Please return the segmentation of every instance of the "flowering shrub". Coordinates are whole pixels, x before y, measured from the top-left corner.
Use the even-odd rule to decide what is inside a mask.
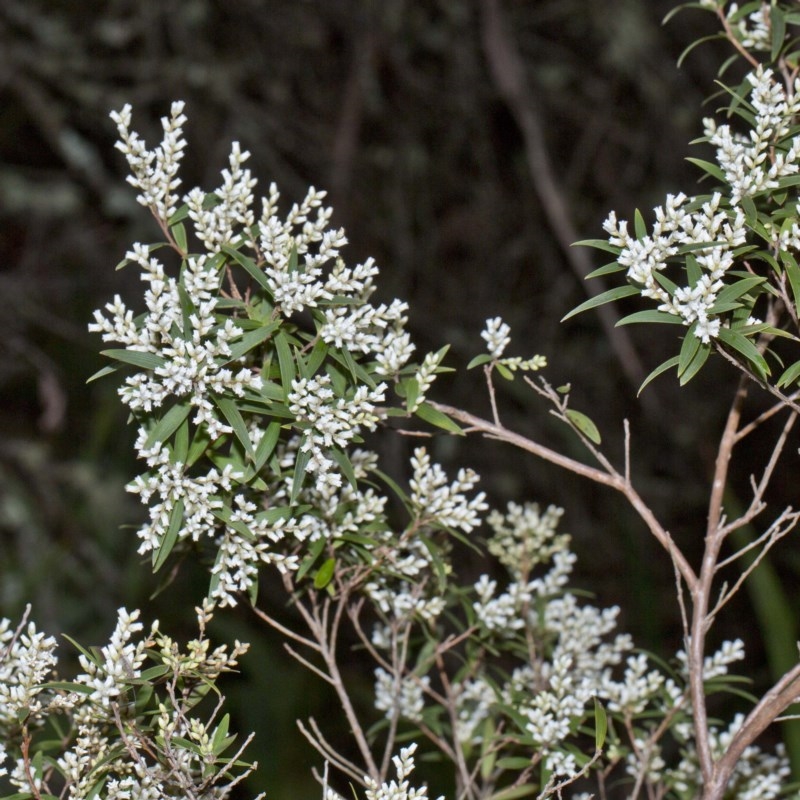
[[[353,786],[369,800],[427,800],[427,789],[410,785],[417,752],[446,766],[458,798],[497,800],[624,795],[633,798],[775,798],[788,792],[789,765],[783,748],[761,749],[756,739],[800,697],[800,665],[789,671],[745,713],[711,718],[708,696],[737,690],[738,677],[728,671],[745,657],[741,639],[708,645],[714,622],[760,560],[800,519],[790,507],[774,515],[754,544],[721,557],[727,537],[765,512],[764,496],[800,410],[787,390],[800,379],[800,359],[772,379],[774,338],[797,342],[800,230],[796,221],[799,141],[797,59],[789,44],[799,14],[779,4],[709,2],[698,4],[717,14],[725,36],[753,67],[728,108],[747,129],[706,120],[704,140],[716,149],[716,164],[694,160],[720,186],[707,196],[668,195],[649,230],[638,211],[631,231],[612,212],[604,226],[610,239],[588,241],[616,258],[593,274],[625,273],[627,282],[582,304],[574,313],[637,294],[658,305],[626,316],[621,323],[672,323],[684,328],[680,354],[655,369],[648,380],[674,366],[683,384],[717,351],[744,373],[719,443],[701,564],[695,567],[634,486],[629,460],[630,431],[621,469],[603,453],[601,432],[587,414],[571,407],[569,387],[555,388],[535,374],[547,367],[543,356],[508,356],[512,330],[498,317],[487,319],[482,336],[488,349],[469,363],[484,370],[492,413],[491,421],[429,398],[448,348],[418,358],[406,326],[407,304],[373,302],[379,270],[372,260],[348,267],[341,253],[347,241],[316,189],[281,216],[274,184],[257,205],[246,152],[235,142],[218,189],[179,191],[185,109],[177,102],[162,121],[163,141],[151,150],[133,129],[130,106],[112,115],[140,204],[150,210],[165,239],[159,245],[134,244],[120,266],[136,266],[145,285],[142,309],[130,308],[119,296],[95,314],[91,329],[102,336],[111,364],[97,376],[123,371],[120,396],[138,427],[135,448],[145,470],[128,487],[148,507],[149,521],[138,531],[139,549],[157,572],[179,555],[192,553],[209,565],[209,592],[197,610],[199,637],[184,647],[123,609],[107,647],[79,650],[81,673],[69,681],[56,674],[55,641],[27,623],[0,622],[0,770],[20,798],[225,797],[251,770],[212,691],[219,674],[234,669],[247,646],[211,648],[204,629],[215,610],[243,602],[285,638],[290,654],[334,689],[353,737],[353,748],[338,747],[314,718],[298,724],[321,761],[316,772],[324,798],[339,800]],[[491,511],[470,468],[449,477],[424,446],[415,448],[405,488],[383,473],[369,439],[391,418],[406,430],[433,425],[458,436],[480,432],[623,494],[674,568],[684,624],[683,648],[662,661],[636,650],[630,636],[617,630],[618,608],[597,608],[569,585],[576,557],[559,525],[563,510],[527,502]],[[530,388],[581,441],[592,461],[578,461],[503,426],[493,379],[522,375]],[[737,516],[724,507],[724,493],[733,446],[778,413],[787,417],[767,464],[753,479],[750,505]],[[344,627],[359,644],[375,687],[372,708],[359,707],[340,667],[350,655]],[[280,585],[297,612],[298,628],[286,627],[258,592],[260,580]],[[745,421],[743,403],[750,384],[760,384],[777,398],[773,409]],[[477,579],[459,574],[457,553],[466,546],[481,552],[488,567]],[[756,556],[718,586],[717,577],[748,554]],[[491,534],[484,544],[477,533],[485,523]],[[389,511],[392,494],[403,513]]]

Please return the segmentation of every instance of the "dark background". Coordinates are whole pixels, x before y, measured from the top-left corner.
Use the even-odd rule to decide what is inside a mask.
[[[132,436],[112,380],[84,383],[102,365],[99,341],[85,331],[92,312],[117,293],[134,302],[141,289],[134,271],[113,271],[133,240],[155,241],[159,233],[146,211],[136,205],[107,112],[131,102],[135,126],[153,146],[172,99],[187,100],[189,146],[182,173],[185,187],[215,188],[233,138],[253,153],[250,165],[264,189],[275,180],[287,209],[311,184],[328,189],[337,224],[347,227],[349,262],[374,256],[381,267],[380,298],[404,297],[411,305],[410,325],[421,353],[451,343],[449,363],[463,369],[438,383],[434,397],[485,415],[489,406],[479,372],[466,373],[462,366],[484,347],[479,335],[487,317],[501,315],[513,326],[512,355],[546,354],[551,383],[573,382],[573,406],[592,415],[613,458],[621,454],[622,419],[630,418],[639,488],[680,542],[701,546],[709,475],[735,375],[715,360],[680,393],[672,377],[663,377],[636,399],[642,377],[676,350],[675,330],[623,328],[607,335],[627,305],[560,323],[564,314],[600,287],[581,276],[603,262],[601,253],[567,246],[576,239],[602,236],[601,224],[612,207],[622,219],[661,202],[665,192],[696,192],[697,171],[684,161],[688,141],[701,134],[702,104],[729,49],[721,42],[695,49],[679,71],[675,61],[687,44],[716,29],[711,15],[690,10],[661,25],[673,3],[660,0],[228,0],[4,0],[0,5],[0,444],[0,615],[17,615],[29,601],[41,626],[91,643],[106,638],[119,604],[140,605],[168,626],[188,624],[204,580],[189,570],[164,596],[149,601],[155,583],[137,557],[134,531],[143,511],[122,489],[136,472]],[[579,558],[578,584],[593,590],[600,605],[621,604],[623,625],[645,647],[668,657],[680,645],[672,569],[619,498],[499,445],[438,438],[432,442],[437,460],[477,468],[492,499],[563,504]],[[243,726],[260,728],[252,753],[264,765],[256,786],[276,797],[311,791],[308,766],[318,761],[293,728],[294,717],[325,713],[326,699],[241,612],[222,616],[216,633],[255,641],[242,684],[230,684]],[[499,398],[505,424],[580,458],[580,446],[523,387],[502,383]],[[719,634],[746,639],[750,672],[765,680],[762,636],[744,604]],[[794,579],[796,557],[785,544],[780,558],[786,578]],[[400,474],[406,454],[400,445],[387,452],[388,465]],[[738,476],[745,501],[747,467]],[[743,461],[764,458],[756,447]]]

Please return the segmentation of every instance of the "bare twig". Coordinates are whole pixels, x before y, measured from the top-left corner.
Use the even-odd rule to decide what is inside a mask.
[[[691,592],[697,581],[695,572],[666,529],[662,527],[649,507],[625,478],[613,469],[610,473],[575,460],[559,453],[519,434],[469,413],[445,404],[431,402],[432,406],[458,421],[468,426],[467,432],[478,432],[489,438],[503,441],[537,456],[566,470],[597,483],[607,486],[623,494],[645,523],[652,534],[668,553]]]

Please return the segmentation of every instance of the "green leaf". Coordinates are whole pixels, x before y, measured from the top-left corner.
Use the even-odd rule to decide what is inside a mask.
[[[464,435],[462,429],[450,418],[427,403],[422,402],[414,412],[417,417],[430,424],[452,433],[460,435]]]
[[[281,379],[285,394],[287,398],[292,390],[292,382],[296,377],[296,367],[286,335],[281,331],[275,336],[274,341],[279,360]]]
[[[573,243],[572,246],[584,246],[602,250],[609,252],[615,255],[619,255],[621,252],[621,248],[613,245],[607,240],[603,239],[588,239],[582,240]]]
[[[640,293],[639,288],[626,284],[606,291],[591,298],[578,306],[561,319],[562,322],[580,313],[605,304],[611,302]]]
[[[230,718],[230,714],[225,714],[214,732],[211,744],[211,748],[215,755],[220,755],[227,747],[227,743],[224,742],[228,736]]]
[[[616,261],[604,265],[592,271],[585,276],[586,280],[611,274],[627,270],[626,266],[620,264]]]
[[[596,751],[602,750],[606,739],[608,724],[607,714],[605,708],[595,696],[594,701],[595,729],[595,747]]]
[[[680,358],[677,372],[679,377],[683,374],[694,357],[697,351],[700,347],[701,341],[694,333],[697,327],[696,321],[689,328],[683,339],[680,352]]]
[[[598,446],[601,442],[601,437],[596,425],[589,417],[581,412],[571,409],[567,409],[565,415],[569,420],[584,436]]]
[[[223,365],[237,361],[267,339],[280,325],[280,321],[275,321],[268,324],[247,332],[237,341],[231,347],[230,354],[223,363]]]
[[[685,264],[688,282],[689,286],[695,286],[702,276],[702,271],[695,257],[688,253],[685,258]]]
[[[305,377],[310,378],[313,376],[324,362],[328,353],[328,344],[321,338],[315,342],[314,346],[305,363]]]
[[[165,664],[159,664],[142,671],[140,674],[139,680],[143,683],[148,683],[171,672],[171,667]]]
[[[184,502],[181,497],[174,505],[170,515],[170,522],[169,527],[158,547],[153,553],[152,562],[152,569],[154,573],[159,571],[167,559],[174,547],[177,541],[180,528],[183,520]]]
[[[115,373],[117,371],[117,367],[111,366],[107,366],[102,368],[92,375],[86,382],[88,384],[94,381],[107,375]]]
[[[483,353],[476,356],[468,363],[467,368],[469,370],[473,368],[487,363],[492,360],[493,356],[487,353]]]
[[[274,450],[280,435],[280,425],[277,421],[273,421],[268,426],[261,438],[255,452],[254,462],[252,469],[254,475],[258,473],[270,457]]]
[[[172,216],[168,219],[167,224],[171,227],[176,225],[188,217],[189,213],[189,209],[188,204],[185,203],[176,210]]]
[[[758,213],[752,197],[746,195],[741,198],[740,202],[742,207],[745,212],[746,219],[746,223],[752,228],[758,221]]]
[[[342,451],[337,448],[332,448],[329,453],[333,459],[338,465],[344,476],[352,487],[356,489],[358,485],[353,466],[346,452]]]
[[[301,564],[297,571],[294,582],[299,583],[305,575],[322,553],[327,543],[326,539],[321,537],[311,543],[308,554]]]
[[[495,726],[494,721],[491,716],[487,716],[482,727],[481,738],[481,776],[484,781],[488,781],[492,775],[495,765],[496,758],[495,737]]]
[[[700,346],[695,352],[691,360],[683,371],[679,374],[679,381],[681,386],[686,385],[699,371],[705,363],[709,356],[712,350],[711,345],[700,342]]]
[[[653,380],[664,372],[678,365],[679,361],[679,356],[674,356],[655,368],[645,379],[639,388],[637,394],[637,396],[641,394],[645,387]]]
[[[315,575],[313,583],[315,589],[321,590],[328,586],[332,579],[334,574],[336,562],[335,558],[331,557],[325,560]]]
[[[527,768],[531,766],[531,758],[527,758],[519,756],[512,756],[498,759],[496,763],[497,769],[519,771]]]
[[[725,173],[719,166],[713,163],[700,159],[690,157],[685,160],[697,166],[705,172],[721,182],[725,183]],[[713,39],[717,37],[709,37]]]
[[[152,370],[164,365],[166,362],[164,358],[156,354],[124,349],[111,349],[101,351],[101,355],[135,366],[145,369]]]
[[[148,449],[154,446],[156,442],[166,442],[188,417],[191,410],[191,405],[187,400],[172,407],[156,424],[149,433],[144,445],[144,449]]]
[[[248,432],[247,427],[235,401],[230,398],[212,396],[212,398],[233,430],[236,437],[243,447],[248,456],[255,461],[255,452]]]
[[[773,4],[770,10],[771,44],[771,60],[776,61],[785,42],[786,30],[786,20],[783,10],[776,5]]]
[[[679,69],[688,55],[698,46],[706,42],[716,40],[724,37],[723,33],[715,33],[717,34],[708,35],[694,41],[683,50],[678,59],[677,66]]]
[[[532,795],[538,792],[538,787],[531,784],[524,784],[503,789],[496,793],[490,796],[490,800],[514,800]]]
[[[292,245],[289,257],[287,267],[287,271],[291,273],[300,270],[300,265],[298,259],[298,254],[297,245],[296,243]]]
[[[174,444],[172,450],[172,459],[173,463],[177,463],[186,464],[189,448],[189,423],[187,418],[179,426],[175,435]]]
[[[402,390],[405,395],[406,401],[406,406],[409,411],[413,410],[417,404],[417,401],[419,397],[419,382],[413,378],[408,378],[402,382]]]
[[[717,337],[728,346],[742,355],[752,366],[762,380],[766,379],[770,372],[769,366],[752,341],[735,331],[725,328],[721,328]]]
[[[268,279],[263,270],[258,267],[254,260],[228,245],[224,245],[220,248],[223,253],[231,258],[237,263],[264,289],[271,294],[271,287]]]
[[[308,451],[299,450],[295,460],[295,467],[290,499],[290,503],[293,505],[297,502],[297,498],[301,489],[306,476],[306,468],[310,459],[311,453]]]
[[[170,231],[182,254],[188,254],[188,244],[186,231],[184,225],[180,222],[170,226]]]
[[[752,289],[764,283],[766,278],[758,276],[749,276],[725,287],[718,295],[716,303],[714,307],[716,308],[716,304],[725,304],[736,300],[746,294]]]
[[[797,361],[789,366],[781,375],[777,382],[777,387],[782,388],[786,386],[789,386],[797,381],[800,376],[800,361]]]
[[[102,659],[92,653],[67,634],[62,634],[63,638],[66,640],[91,662],[99,666],[102,664]]]
[[[513,373],[508,367],[498,361],[495,365],[495,368],[502,377],[508,381],[513,381],[514,377]]]
[[[615,326],[619,326],[638,323],[662,323],[683,325],[683,321],[680,316],[652,309],[631,313],[616,322]]]
[[[789,254],[781,251],[781,259],[784,264],[784,268],[789,281],[795,305],[795,311],[800,310],[800,268],[794,258]]]
[[[634,227],[636,239],[640,241],[647,237],[647,228],[640,210],[637,208],[634,213]]]

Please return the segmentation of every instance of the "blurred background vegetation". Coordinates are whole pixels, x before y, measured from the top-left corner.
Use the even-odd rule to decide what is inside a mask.
[[[671,330],[612,329],[619,307],[559,324],[562,315],[601,287],[582,281],[599,260],[569,242],[602,235],[600,225],[612,207],[625,219],[660,202],[665,192],[694,191],[698,172],[684,161],[688,141],[701,134],[702,103],[728,50],[722,44],[700,47],[679,70],[675,61],[688,43],[716,29],[710,15],[689,10],[662,27],[670,0],[72,0],[4,0],[0,5],[0,353],[0,615],[17,616],[28,601],[42,627],[90,643],[107,637],[117,605],[141,606],[168,626],[191,624],[191,608],[203,594],[204,577],[188,570],[163,595],[150,599],[156,583],[138,559],[134,532],[143,512],[122,488],[136,473],[130,429],[111,380],[84,383],[101,365],[99,342],[85,331],[91,312],[117,293],[134,300],[141,290],[134,272],[113,270],[133,240],[155,241],[157,230],[127,184],[108,111],[132,103],[135,127],[154,143],[171,99],[185,98],[190,122],[183,185],[214,188],[233,138],[253,153],[251,167],[263,186],[276,180],[287,208],[311,184],[325,188],[351,243],[345,257],[354,262],[373,255],[382,268],[381,298],[404,297],[411,305],[411,326],[421,351],[452,343],[450,364],[462,366],[484,346],[479,336],[485,318],[500,314],[513,326],[513,355],[546,354],[550,382],[573,384],[573,405],[596,419],[612,456],[620,456],[623,417],[631,420],[638,485],[680,541],[701,543],[715,442],[735,378],[723,364],[713,364],[683,392],[666,376],[635,398],[640,379],[676,349]],[[579,584],[594,591],[599,604],[623,606],[623,624],[642,646],[666,656],[681,645],[672,570],[638,523],[614,496],[493,444],[437,438],[431,444],[439,461],[476,467],[495,502],[535,500],[564,506],[579,558]],[[230,684],[242,727],[260,731],[252,753],[264,766],[250,789],[268,789],[272,797],[317,795],[308,774],[316,758],[293,728],[295,716],[326,715],[327,698],[242,611],[219,618],[217,634],[255,642],[242,683]],[[762,679],[781,654],[768,624],[779,612],[775,573],[760,570],[760,623],[741,613],[719,635],[744,637],[753,667]],[[506,425],[580,456],[578,445],[519,384],[499,387]],[[440,383],[436,397],[485,414],[489,408],[480,374],[461,371]],[[797,582],[797,553],[784,544],[778,577]],[[384,455],[398,475],[408,453],[395,441]],[[787,467],[775,499],[789,498],[795,480]],[[735,477],[744,497],[747,467]],[[756,443],[744,460],[764,458]]]

